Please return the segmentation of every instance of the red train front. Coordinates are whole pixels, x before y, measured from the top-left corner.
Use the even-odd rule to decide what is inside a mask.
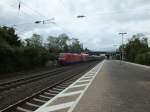
[[[88,61],[88,54],[84,54],[70,53],[60,53],[58,61],[60,65],[64,65],[69,64],[81,62]]]

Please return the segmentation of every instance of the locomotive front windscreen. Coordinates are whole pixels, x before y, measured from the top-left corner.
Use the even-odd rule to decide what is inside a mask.
[[[64,53],[60,53],[59,58],[64,58]]]

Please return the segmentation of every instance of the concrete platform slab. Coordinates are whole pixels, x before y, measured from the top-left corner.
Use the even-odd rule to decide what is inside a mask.
[[[149,67],[141,66],[125,62],[123,62],[121,66],[119,62],[120,61],[105,61],[105,62],[101,70],[96,77],[92,84],[88,89],[77,105],[73,110],[68,112],[150,112],[150,71]]]
[[[84,94],[85,92],[92,82],[101,68],[104,62],[101,62],[88,72],[85,74],[80,78],[64,90],[49,101],[41,107],[34,112],[59,112],[63,111],[61,112],[67,111],[65,112],[72,111],[80,99]],[[88,79],[87,77],[88,75]]]
[[[150,95],[149,97],[150,89],[150,68],[145,66],[142,66],[130,63],[124,62],[122,62],[121,66],[119,61],[111,60],[105,60],[104,62],[100,63],[82,77],[75,82],[55,97],[40,108],[34,112],[150,112]],[[86,80],[84,84],[82,80]]]

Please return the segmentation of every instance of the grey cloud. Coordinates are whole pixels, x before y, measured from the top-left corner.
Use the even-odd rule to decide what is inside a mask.
[[[21,37],[25,38],[26,37],[30,37],[33,33],[37,33],[41,34],[45,39],[49,35],[57,35],[64,32],[68,34],[69,36],[78,38],[82,42],[84,43],[84,46],[94,50],[110,50],[114,49],[113,45],[122,43],[120,37],[117,32],[128,32],[128,35],[126,36],[126,40],[134,34],[136,33],[149,32],[150,26],[149,27],[150,22],[149,17],[150,19],[150,12],[149,14],[150,6],[150,1],[148,0],[90,0],[79,0],[81,1],[73,0],[29,0],[31,1],[21,0],[26,4],[22,4],[20,14],[17,8],[18,3],[14,0],[0,0],[0,25],[7,25],[20,24],[16,27],[17,31]],[[41,24],[37,25],[33,21],[46,19],[54,17],[57,25],[49,24],[45,25]],[[82,14],[88,17],[81,19],[77,19],[76,16]],[[22,23],[27,23],[23,25]],[[40,14],[36,13],[39,12]]]

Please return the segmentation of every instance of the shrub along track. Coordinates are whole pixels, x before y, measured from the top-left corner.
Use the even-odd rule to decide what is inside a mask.
[[[20,82],[22,81],[17,81],[22,84],[20,86],[18,83],[12,84],[17,86],[10,87],[7,89],[3,89],[4,91],[0,93],[0,108],[1,110],[13,104],[14,104],[19,101],[22,101],[22,99],[25,99],[25,98],[31,96],[31,97],[35,96],[40,93],[42,93],[38,90],[43,90],[42,92],[55,86],[56,86],[61,83],[61,84],[68,80],[69,82],[70,78],[71,78],[78,75],[78,77],[81,76],[81,72],[82,74],[91,68],[99,62],[95,61],[92,61],[94,62],[90,62],[84,63],[76,64],[72,66],[63,67],[63,71],[62,69],[57,70],[53,72],[50,72],[48,76],[48,72],[47,74],[42,76],[42,78],[35,78],[35,77],[28,80],[23,81],[24,83]],[[68,86],[67,84],[66,86]],[[44,87],[44,90],[43,89]],[[26,99],[27,100],[28,98]]]

